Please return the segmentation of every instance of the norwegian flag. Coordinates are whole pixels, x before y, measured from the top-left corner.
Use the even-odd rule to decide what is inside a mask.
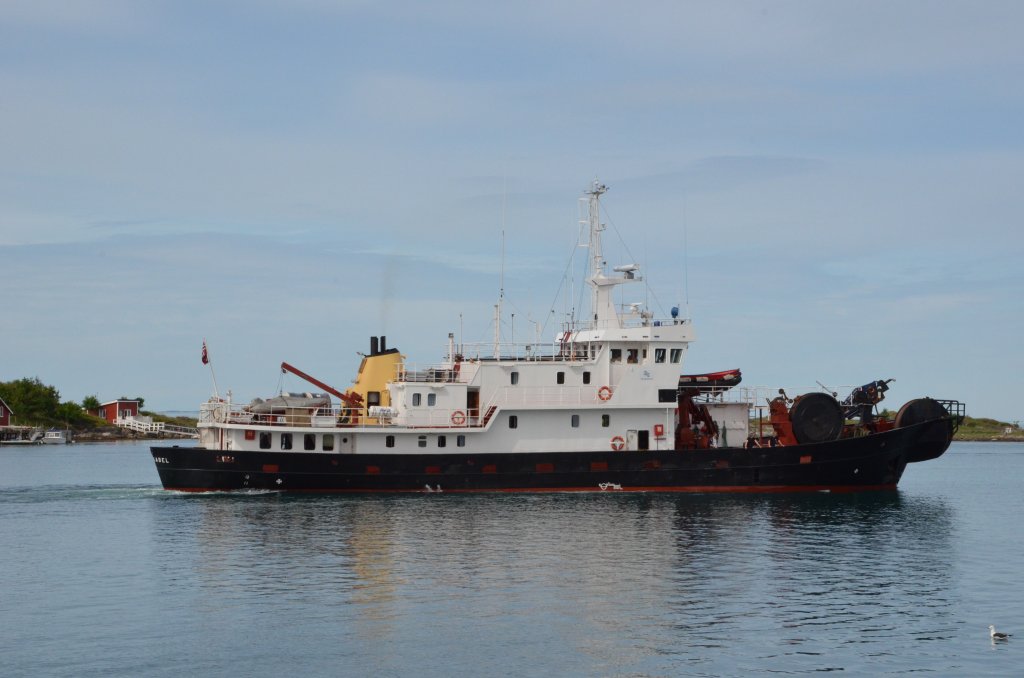
[[[201,353],[202,364],[206,365],[209,364],[209,360],[207,346],[205,339],[204,338],[202,346],[202,355]]]

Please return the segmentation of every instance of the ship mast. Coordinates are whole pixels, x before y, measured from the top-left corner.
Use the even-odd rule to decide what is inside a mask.
[[[612,294],[614,286],[640,280],[634,273],[639,268],[634,264],[616,267],[614,271],[623,273],[622,276],[608,277],[605,273],[606,262],[602,250],[602,232],[606,229],[600,218],[600,197],[609,188],[595,179],[590,188],[585,193],[589,198],[589,246],[591,258],[591,276],[588,281],[593,288],[592,299],[592,308],[594,329],[616,329],[621,327],[620,318],[615,309]]]

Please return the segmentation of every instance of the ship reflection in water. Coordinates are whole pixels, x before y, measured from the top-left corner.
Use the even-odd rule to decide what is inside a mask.
[[[955,632],[950,565],[955,513],[941,500],[892,493],[844,495],[437,495],[430,497],[332,497],[288,495],[173,497],[153,517],[169,548],[192,549],[194,581],[167,579],[171,592],[178,585],[199,591],[199,603],[231,601],[230,619],[248,615],[273,627],[277,618],[288,618],[289,628],[276,628],[275,642],[301,637],[385,673],[405,673],[412,657],[450,672],[489,673],[542,656],[546,673],[655,674],[678,671],[680,666],[722,672],[801,668],[809,670],[862,666],[866,655],[881,668],[904,665],[892,653],[908,639],[941,640]],[[203,609],[216,620],[218,609]]]

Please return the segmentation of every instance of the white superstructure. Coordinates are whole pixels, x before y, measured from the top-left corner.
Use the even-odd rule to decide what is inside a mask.
[[[588,199],[591,311],[587,320],[569,322],[556,341],[548,344],[501,344],[497,332],[494,346],[456,345],[450,334],[448,354],[440,365],[414,369],[374,339],[372,353],[364,358],[355,387],[340,395],[344,400],[338,408],[316,405],[290,406],[242,406],[215,398],[202,406],[199,425],[201,444],[211,449],[363,453],[426,454],[464,451],[475,454],[608,450],[672,449],[678,382],[687,347],[694,337],[689,320],[676,317],[658,319],[637,304],[620,309],[614,302],[614,288],[642,281],[637,264],[618,266],[609,271],[603,256],[599,198],[608,188],[595,181],[586,193]]]

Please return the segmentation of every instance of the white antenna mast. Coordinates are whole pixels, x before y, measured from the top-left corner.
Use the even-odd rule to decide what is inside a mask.
[[[500,359],[501,330],[500,326],[501,318],[501,310],[504,294],[505,239],[506,200],[507,193],[505,180],[503,178],[502,213],[501,242],[501,253],[498,303],[495,306],[494,354],[494,359]]]
[[[684,298],[686,310],[686,318],[690,318],[689,292],[688,277],[688,226],[686,216],[686,195],[684,190],[683,195],[683,204],[682,209],[683,215],[683,228],[684,250],[683,256],[684,266]]]

